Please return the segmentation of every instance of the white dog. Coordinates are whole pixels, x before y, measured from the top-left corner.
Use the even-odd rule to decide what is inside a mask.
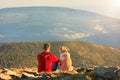
[[[72,71],[73,70],[72,61],[70,55],[68,51],[69,51],[69,48],[65,46],[61,46],[60,50],[59,48],[60,54],[60,71]]]

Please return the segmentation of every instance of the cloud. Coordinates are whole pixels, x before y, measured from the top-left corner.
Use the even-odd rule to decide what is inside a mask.
[[[4,38],[4,36],[0,34],[0,39]]]
[[[42,21],[41,23],[38,19],[38,22],[36,19],[36,21],[24,22],[19,24],[19,26],[24,27],[22,28],[26,27],[35,26],[33,27],[37,26],[41,26],[42,25]]]
[[[0,23],[2,24],[9,23],[13,23],[20,22],[26,19],[27,17],[28,16],[24,13],[18,13],[9,12],[5,13],[0,13]]]
[[[72,34],[65,34],[64,36],[68,38],[75,39],[79,38],[88,37],[90,36],[90,34],[82,33],[76,33]]]
[[[70,30],[66,28],[63,28],[64,32],[65,30],[64,37],[72,39],[76,39],[85,37],[89,37],[91,35],[87,33],[76,32],[71,30]]]
[[[96,20],[92,20],[92,22],[99,23],[101,21],[98,19],[94,19]]]
[[[67,32],[69,32],[73,33],[75,32],[66,28],[61,28]]]
[[[103,27],[97,24],[94,28],[96,30],[104,34],[108,33],[107,32]]]

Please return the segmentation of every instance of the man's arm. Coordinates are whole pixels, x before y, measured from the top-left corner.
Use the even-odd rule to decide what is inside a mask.
[[[59,60],[55,55],[51,54],[51,58],[53,62],[58,62]]]

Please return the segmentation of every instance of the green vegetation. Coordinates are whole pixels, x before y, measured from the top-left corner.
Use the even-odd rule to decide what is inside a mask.
[[[107,46],[104,46],[99,44],[86,42],[78,41],[49,41],[51,44],[51,52],[53,52],[58,58],[59,56],[59,48],[61,45],[68,46],[70,48],[70,52],[74,67],[87,67],[96,65],[99,66],[115,66],[120,65],[120,49],[115,48]],[[7,42],[3,43],[0,43],[0,68],[5,68],[16,67],[14,68],[23,67],[36,67],[37,65],[36,55],[40,52],[42,51],[42,46],[44,42]]]

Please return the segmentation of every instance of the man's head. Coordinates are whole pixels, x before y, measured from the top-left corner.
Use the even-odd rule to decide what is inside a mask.
[[[50,50],[50,43],[44,43],[44,47],[43,48],[45,51]]]

